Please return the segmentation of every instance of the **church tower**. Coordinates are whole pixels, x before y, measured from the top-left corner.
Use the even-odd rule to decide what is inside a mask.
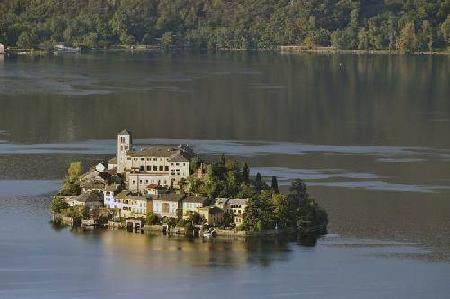
[[[122,173],[124,171],[126,162],[126,157],[127,151],[131,150],[132,148],[132,137],[130,132],[126,129],[124,129],[124,130],[117,134],[117,171],[118,173]]]

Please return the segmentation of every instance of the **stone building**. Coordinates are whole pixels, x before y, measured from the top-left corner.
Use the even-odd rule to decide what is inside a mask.
[[[186,195],[184,194],[167,193],[169,194],[163,194],[153,198],[153,213],[161,217],[172,217],[176,218],[178,216],[178,212],[182,209],[182,201]]]
[[[222,209],[226,212],[233,215],[233,219],[235,224],[238,225],[242,224],[245,214],[245,208],[247,207],[248,203],[248,199],[237,199],[221,198],[217,198],[215,203],[215,207],[216,206]]]
[[[131,133],[127,130],[123,130],[117,136],[117,152],[116,161],[112,160],[109,161],[108,168],[114,167],[114,162],[116,162],[117,173],[124,174],[130,191],[134,191],[145,192],[149,184],[156,184],[161,186],[178,187],[180,180],[189,176],[189,168],[190,160],[193,155],[193,151],[189,146],[183,145],[153,145],[137,150],[133,148],[132,137]]]
[[[187,197],[183,198],[182,203],[183,216],[185,216],[190,212],[198,212],[198,209],[203,207],[207,205],[208,201],[208,197],[198,196],[185,196]]]

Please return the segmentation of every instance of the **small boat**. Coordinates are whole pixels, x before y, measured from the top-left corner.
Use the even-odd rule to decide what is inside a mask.
[[[54,46],[54,50],[57,52],[73,53],[77,53],[81,52],[81,48],[80,47],[74,48],[72,47],[68,47],[63,44],[58,44]]]
[[[202,237],[203,235],[203,237],[208,239],[216,237],[216,232],[214,228],[210,228],[207,232],[203,233]]]

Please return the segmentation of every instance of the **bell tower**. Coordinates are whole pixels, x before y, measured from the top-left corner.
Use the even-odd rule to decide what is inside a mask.
[[[130,132],[126,129],[122,130],[119,134],[118,132],[117,139],[117,171],[118,173],[122,173],[124,171],[126,163],[126,155],[128,151],[132,149],[132,136]]]

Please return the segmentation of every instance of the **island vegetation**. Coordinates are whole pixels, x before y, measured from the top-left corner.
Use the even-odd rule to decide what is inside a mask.
[[[44,0],[5,0],[0,2],[0,41],[12,47],[50,49],[58,42],[71,46],[93,48],[106,48],[119,45],[143,45],[156,44],[165,49],[186,46],[211,50],[226,49],[275,49],[283,45],[297,45],[310,49],[323,46],[331,46],[337,49],[384,50],[406,53],[424,51],[447,50],[450,40],[450,2],[446,0],[373,0],[363,1],[341,0],[235,0],[103,0],[99,1],[79,0],[56,1]]]

